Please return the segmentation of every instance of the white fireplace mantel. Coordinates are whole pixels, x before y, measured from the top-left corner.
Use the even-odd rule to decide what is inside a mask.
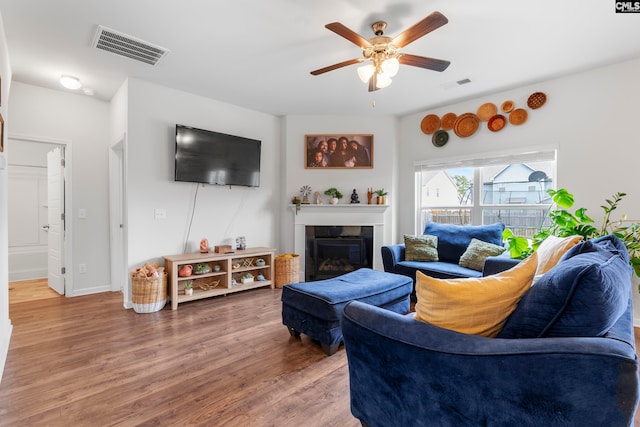
[[[319,205],[301,205],[298,211],[295,205],[289,205],[294,214],[294,252],[302,256],[300,280],[304,281],[305,276],[304,265],[306,242],[306,226],[373,226],[373,269],[383,270],[381,251],[383,245],[385,232],[385,213],[389,206],[385,205],[353,204]]]

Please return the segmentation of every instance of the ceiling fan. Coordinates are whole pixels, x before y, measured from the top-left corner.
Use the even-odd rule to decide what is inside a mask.
[[[358,68],[358,75],[363,82],[368,83],[368,90],[371,92],[391,85],[391,79],[398,71],[400,64],[409,65],[442,72],[450,65],[449,61],[402,53],[398,50],[414,41],[446,24],[449,20],[438,11],[432,13],[397,36],[393,38],[383,35],[387,25],[384,21],[374,22],[371,27],[376,37],[367,40],[344,25],[338,22],[327,24],[325,27],[353,43],[362,49],[363,57],[352,59],[325,67],[311,72],[312,75],[318,75],[347,66],[365,62],[370,63]]]

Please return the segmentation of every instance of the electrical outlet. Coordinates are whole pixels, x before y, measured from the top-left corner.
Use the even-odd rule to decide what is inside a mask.
[[[159,208],[155,208],[157,209],[154,209],[154,216],[155,220],[158,220],[167,219],[167,213],[166,209]]]
[[[87,265],[85,264],[79,264],[78,269],[79,267],[79,274],[80,272],[82,274],[87,273]]]

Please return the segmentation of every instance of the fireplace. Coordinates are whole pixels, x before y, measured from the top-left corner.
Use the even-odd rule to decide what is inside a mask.
[[[305,281],[313,281],[331,278],[362,268],[371,268],[373,263],[373,226],[305,226],[306,237],[305,260]]]
[[[294,252],[300,255],[302,260],[300,267],[300,281],[308,281],[307,266],[312,269],[313,280],[320,280],[315,277],[322,263],[316,268],[315,263],[307,264],[307,248],[311,247],[315,253],[320,253],[324,255],[326,251],[335,250],[341,258],[347,258],[351,265],[342,270],[364,266],[378,270],[383,269],[380,247],[390,241],[391,230],[385,224],[390,218],[387,205],[349,204],[325,205],[310,204],[301,206],[299,210],[294,205],[290,205],[293,224]],[[309,245],[307,234],[307,227],[327,226],[326,230],[320,229],[317,235],[314,227],[314,238],[321,239]]]

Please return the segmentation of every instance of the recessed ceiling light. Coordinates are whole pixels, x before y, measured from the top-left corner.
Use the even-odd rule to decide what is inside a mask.
[[[82,90],[85,95],[92,96],[94,95],[94,90],[86,87],[82,89]]]
[[[68,89],[75,90],[79,89],[82,86],[80,80],[76,77],[68,75],[62,75],[60,78],[60,84],[64,87]]]

